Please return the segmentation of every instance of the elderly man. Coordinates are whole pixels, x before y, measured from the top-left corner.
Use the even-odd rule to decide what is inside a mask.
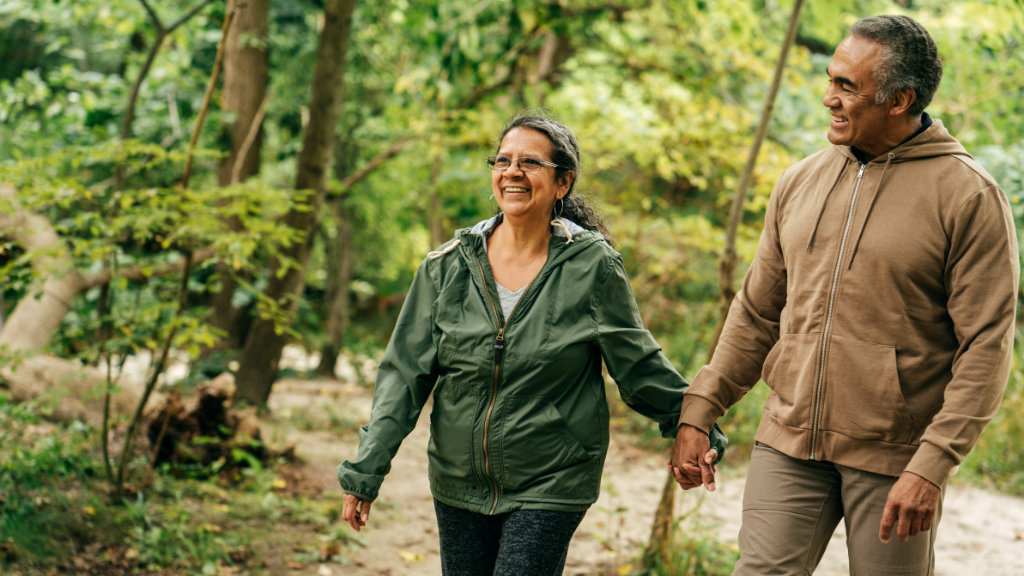
[[[937,121],[924,112],[939,84],[943,68],[933,41],[921,24],[902,16],[879,16],[858,21],[835,52],[828,69],[829,83],[823,102],[831,114],[830,147],[785,170],[770,199],[757,254],[736,297],[712,362],[697,374],[684,401],[671,467],[682,486],[692,487],[703,469],[705,485],[713,490],[713,475],[705,455],[709,428],[762,377],[771,390],[756,437],[744,498],[736,575],[771,574],[804,575],[814,571],[839,520],[846,524],[852,574],[933,574],[933,550],[944,485],[997,410],[1009,373],[1019,269],[1015,231],[1007,199],[994,180]]]

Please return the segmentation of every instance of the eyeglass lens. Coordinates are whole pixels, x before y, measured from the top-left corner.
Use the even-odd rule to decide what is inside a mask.
[[[523,171],[539,171],[543,166],[540,159],[529,157],[520,157],[518,160],[519,169]],[[492,170],[506,170],[512,165],[512,159],[506,156],[490,156],[487,160],[488,164],[492,167]]]

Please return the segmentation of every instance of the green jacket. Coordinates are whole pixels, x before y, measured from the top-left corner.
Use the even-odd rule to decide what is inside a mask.
[[[369,424],[361,429],[357,460],[343,462],[337,469],[343,491],[372,502],[403,440],[412,429],[432,390],[434,398],[428,447],[430,484],[435,498],[447,504],[486,514],[498,514],[520,509],[583,511],[597,499],[609,440],[609,414],[601,368],[602,357],[626,405],[658,423],[664,437],[674,437],[687,382],[674,368],[643,324],[620,256],[597,232],[587,231],[564,219],[571,237],[552,235],[548,259],[507,320],[503,316],[481,233],[493,220],[456,232],[456,237],[420,265],[379,368]],[[727,439],[716,424],[709,437],[722,456]]]

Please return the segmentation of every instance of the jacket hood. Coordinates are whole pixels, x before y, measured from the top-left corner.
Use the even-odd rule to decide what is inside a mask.
[[[551,248],[549,254],[550,265],[556,265],[570,259],[596,244],[607,244],[599,232],[588,230],[565,218],[559,218],[552,221],[552,227]],[[479,247],[486,254],[486,243],[483,238],[490,236],[496,226],[502,222],[504,214],[499,214],[494,217],[480,222],[471,228],[458,229],[455,234],[455,240],[460,244],[459,248],[463,256],[468,261],[472,260]]]
[[[885,163],[889,158],[889,154],[892,154],[891,163],[895,164],[912,160],[949,155],[969,155],[964,147],[956,139],[952,137],[939,119],[933,117],[932,125],[923,132],[910,140],[871,160],[870,163]],[[833,146],[838,152],[853,161],[860,163],[849,146]]]

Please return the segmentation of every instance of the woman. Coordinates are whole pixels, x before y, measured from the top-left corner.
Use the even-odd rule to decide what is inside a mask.
[[[643,324],[619,255],[614,251],[594,210],[573,194],[580,170],[580,152],[575,138],[565,126],[544,116],[520,115],[504,129],[496,155],[488,157],[498,216],[456,233],[455,239],[429,255],[419,268],[379,370],[369,425],[362,428],[357,459],[340,464],[337,474],[345,494],[343,517],[358,531],[364,524],[392,459],[433,389],[429,474],[438,522],[444,575],[561,574],[571,536],[599,492],[601,474],[609,442],[609,415],[601,369],[602,358],[628,406],[659,423],[664,436],[674,435],[687,382],[675,371]],[[717,427],[709,440],[721,457],[726,439]]]

